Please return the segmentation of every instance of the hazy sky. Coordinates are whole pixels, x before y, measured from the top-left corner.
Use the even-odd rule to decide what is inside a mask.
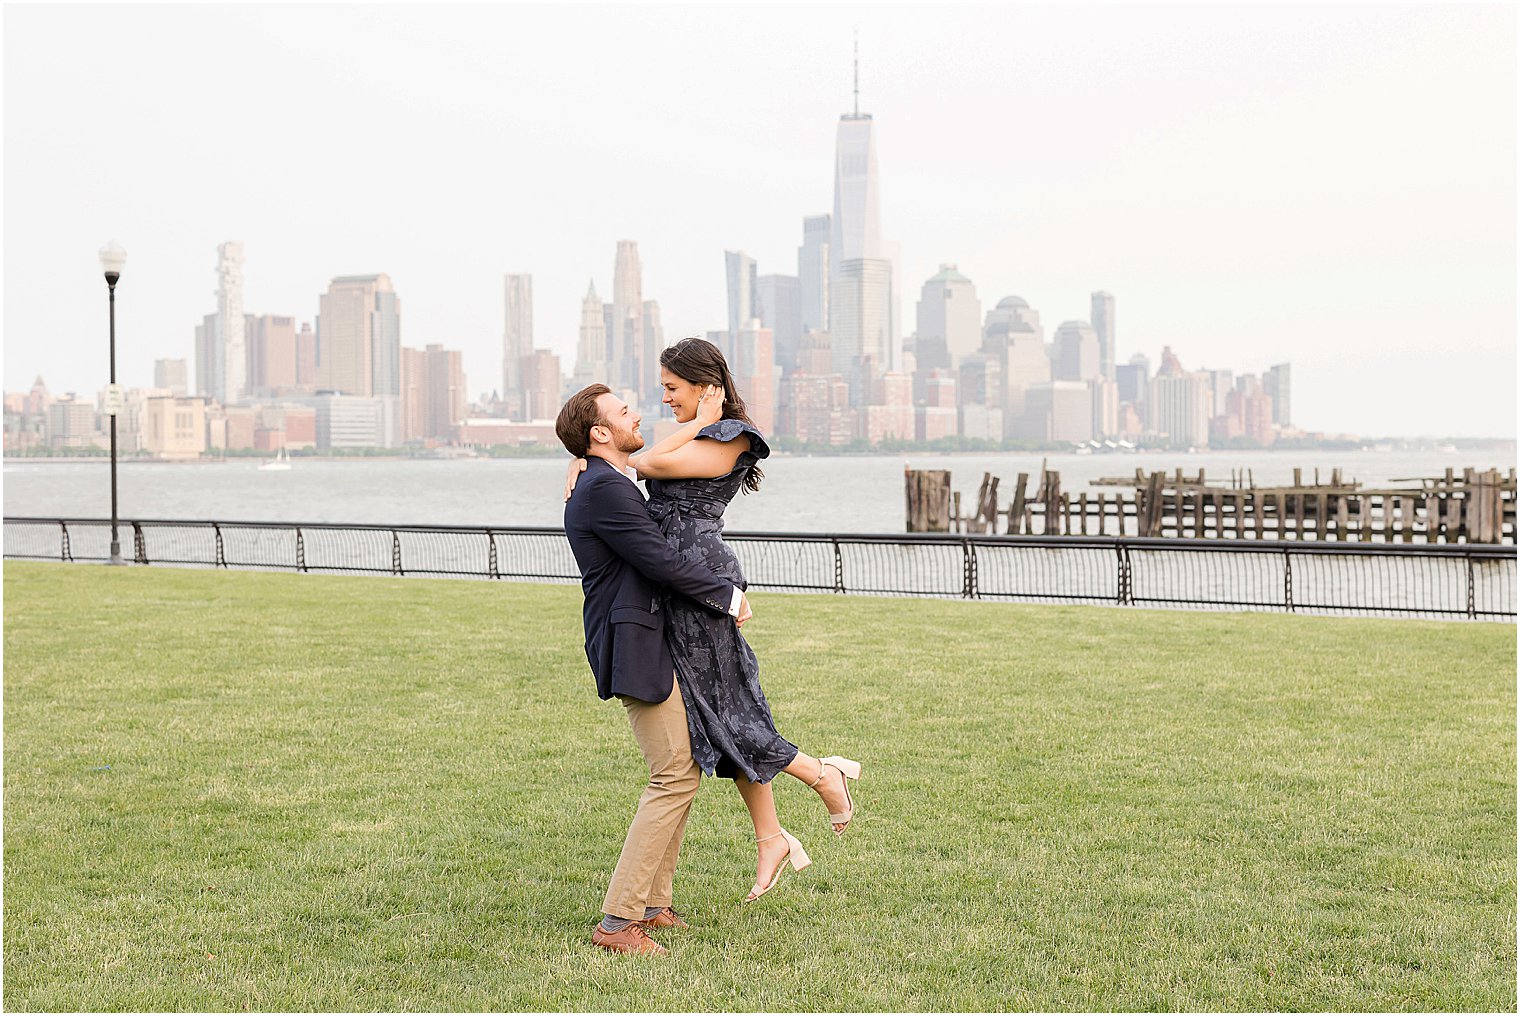
[[[387,271],[402,298],[402,343],[463,349],[471,396],[499,386],[503,272],[533,273],[536,341],[573,361],[579,306],[589,280],[609,300],[616,240],[639,241],[646,297],[660,300],[667,339],[725,326],[724,248],[748,250],[764,272],[795,273],[802,216],[830,211],[835,123],[850,108],[852,28],[860,29],[862,109],[876,116],[884,235],[901,243],[904,335],[912,331],[919,286],[946,261],[974,279],[984,310],[1015,293],[1039,310],[1049,338],[1061,320],[1088,317],[1091,290],[1116,294],[1118,361],[1170,345],[1186,366],[1256,371],[1291,360],[1295,422],[1305,428],[1373,434],[1514,436],[1516,381],[1516,11],[1507,6],[687,6],[6,6],[4,13],[4,387],[19,390],[40,372],[54,391],[94,392],[107,379],[106,301],[95,250],[113,237],[130,253],[119,294],[118,377],[127,385],[151,384],[154,357],[192,357],[193,326],[214,307],[216,244],[245,242],[245,309],[311,320],[332,275]]]

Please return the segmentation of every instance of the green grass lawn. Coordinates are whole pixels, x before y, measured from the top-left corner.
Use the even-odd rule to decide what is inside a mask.
[[[760,594],[748,629],[781,732],[810,752],[863,760],[855,825],[837,842],[813,793],[781,776],[777,808],[816,862],[752,907],[739,905],[753,874],[752,833],[731,784],[705,780],[688,828],[676,895],[693,928],[659,936],[674,952],[667,961],[618,958],[589,946],[589,934],[645,774],[621,707],[597,700],[582,650],[577,587],[5,563],[4,570],[4,1005],[11,1010],[1151,1010],[1513,1010],[1516,1000],[1516,631],[1514,626]]]

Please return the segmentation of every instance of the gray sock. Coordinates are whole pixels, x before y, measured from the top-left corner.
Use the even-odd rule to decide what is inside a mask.
[[[646,907],[645,912],[644,920],[651,920],[665,909],[664,907]]]
[[[630,919],[625,919],[614,916],[610,914],[605,914],[599,926],[605,931],[609,933],[614,933],[622,930],[635,922]]]

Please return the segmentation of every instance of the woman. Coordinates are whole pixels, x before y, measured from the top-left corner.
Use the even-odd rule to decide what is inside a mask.
[[[800,842],[779,825],[770,780],[783,771],[820,793],[836,834],[842,834],[854,815],[848,780],[859,779],[860,763],[834,756],[818,759],[804,753],[777,732],[759,681],[757,660],[731,617],[717,617],[679,596],[667,601],[666,630],[686,708],[693,757],[707,774],[733,778],[753,821],[758,850],[755,884],[744,902],[751,902],[775,886],[788,863],[798,872],[811,863]],[[745,583],[737,559],[721,538],[723,510],[737,493],[758,491],[763,475],[757,463],[770,455],[764,437],[749,419],[722,354],[711,342],[689,337],[664,350],[660,357],[662,397],[682,427],[656,444],[629,459],[641,478],[648,480],[650,512],[675,550],[705,562],[719,575],[742,587]],[[579,460],[571,466],[566,493],[585,464]]]

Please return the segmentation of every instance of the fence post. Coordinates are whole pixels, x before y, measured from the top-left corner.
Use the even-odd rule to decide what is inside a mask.
[[[1477,615],[1475,600],[1475,582],[1474,565],[1472,556],[1469,551],[1465,556],[1467,567],[1467,612],[1469,619],[1476,619]]]
[[[494,535],[492,531],[487,529],[485,533],[488,541],[488,570],[490,578],[495,579],[500,579],[498,552],[494,539]]]
[[[963,558],[963,598],[979,598],[979,593],[977,585],[977,565],[974,547],[969,540],[962,540]]]
[[[227,564],[225,559],[223,535],[218,523],[214,522],[212,524],[215,535],[216,559],[215,566],[221,568],[227,568]]]
[[[305,557],[304,535],[301,528],[297,527],[295,532],[296,536],[296,565],[299,572],[306,573],[308,569]]]
[[[830,537],[834,554],[835,573],[834,578],[834,593],[843,595],[846,591],[844,584],[842,560],[842,554],[838,539]]]
[[[1132,605],[1132,582],[1127,544],[1121,541],[1116,543],[1118,590],[1117,588],[1117,605]]]
[[[1295,612],[1293,599],[1292,580],[1291,557],[1286,547],[1284,547],[1283,554],[1285,573],[1284,579],[1285,599],[1285,607],[1288,612]]]
[[[132,525],[134,533],[134,563],[146,566],[150,563],[146,555],[145,538],[140,523],[133,521]]]
[[[61,520],[59,523],[61,531],[61,560],[67,562],[72,562],[73,560],[71,552],[70,539],[66,523]]]
[[[392,568],[393,574],[400,576],[405,574],[402,565],[401,548],[398,531],[392,530],[393,543],[392,550],[393,555],[392,560]]]

